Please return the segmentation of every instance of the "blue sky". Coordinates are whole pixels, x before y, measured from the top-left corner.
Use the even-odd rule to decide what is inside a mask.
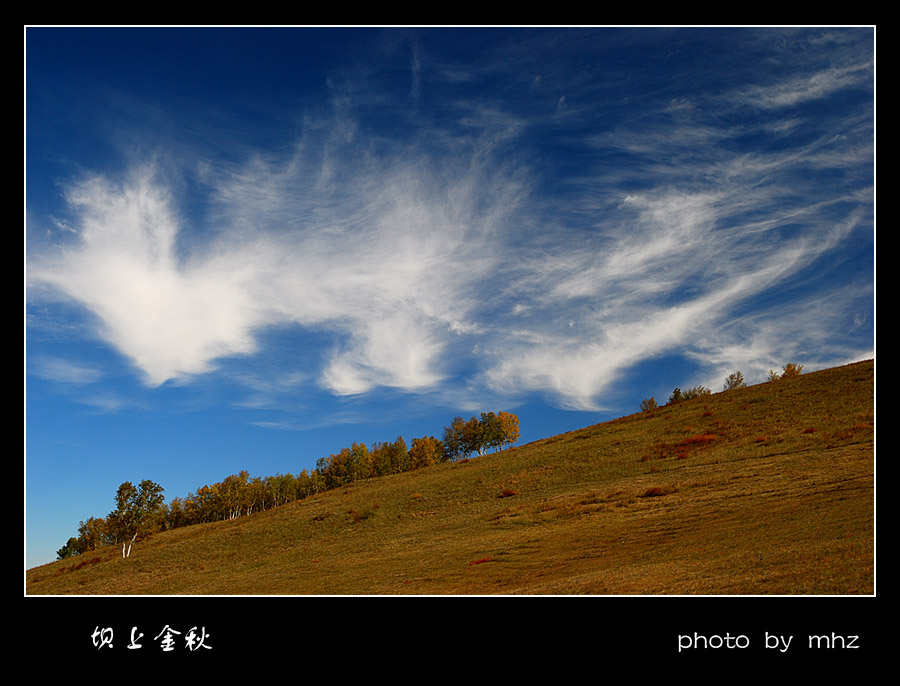
[[[256,476],[299,471],[348,445],[440,434],[453,417],[507,409],[520,415],[522,443],[638,411],[642,399],[701,384],[717,392],[736,369],[752,384],[791,361],[808,371],[874,357],[874,28],[255,28],[28,28],[25,32],[25,364],[26,567],[51,561],[81,520],[109,513],[119,483],[151,478],[177,497],[244,469]]]

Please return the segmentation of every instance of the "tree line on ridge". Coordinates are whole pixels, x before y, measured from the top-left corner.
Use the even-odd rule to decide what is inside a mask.
[[[135,542],[155,532],[245,516],[361,480],[424,468],[438,463],[466,459],[473,454],[482,455],[489,450],[501,450],[514,444],[520,437],[519,420],[515,414],[501,411],[483,413],[466,421],[457,416],[443,431],[443,441],[431,436],[413,439],[409,448],[401,435],[394,442],[374,443],[369,447],[361,443],[355,443],[337,453],[317,459],[315,469],[264,477],[253,477],[245,470],[227,477],[221,482],[202,486],[183,498],[175,497],[166,505],[161,485],[145,479],[136,485],[126,481],[117,488],[114,510],[104,518],[93,517],[79,523],[78,537],[72,537],[57,552],[57,559],[63,559],[112,544],[121,549],[122,557],[129,557]]]

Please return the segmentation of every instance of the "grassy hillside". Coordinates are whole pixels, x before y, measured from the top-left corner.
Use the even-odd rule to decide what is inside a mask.
[[[479,458],[363,482],[248,517],[165,532],[138,543],[128,560],[111,547],[35,568],[25,573],[27,594],[872,594],[874,590],[874,363],[869,361],[717,394],[618,419]]]

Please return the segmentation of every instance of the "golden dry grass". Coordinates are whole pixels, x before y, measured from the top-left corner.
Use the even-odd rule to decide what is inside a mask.
[[[476,459],[363,482],[241,519],[165,532],[139,543],[129,560],[107,548],[26,571],[27,594],[269,595],[514,594],[874,594],[874,363],[870,361],[718,394],[622,418]]]

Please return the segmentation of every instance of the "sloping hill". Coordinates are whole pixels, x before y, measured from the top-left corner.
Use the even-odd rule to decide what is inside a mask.
[[[27,571],[27,594],[230,594],[872,594],[874,590],[874,362],[868,361],[712,395],[619,419],[479,458],[357,483],[249,517],[169,531],[138,543],[128,560],[110,547]]]

